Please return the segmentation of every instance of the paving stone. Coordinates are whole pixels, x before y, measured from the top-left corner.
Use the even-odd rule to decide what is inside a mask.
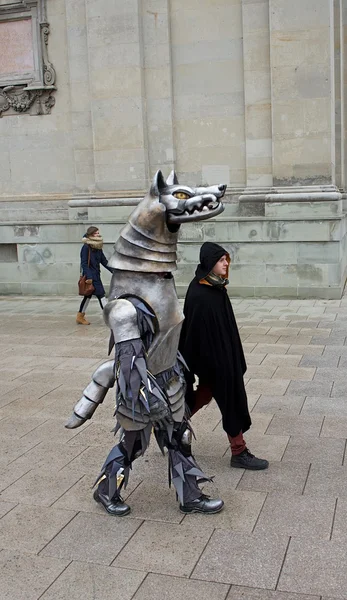
[[[304,355],[306,354],[319,356],[322,355],[325,347],[324,345],[315,346],[307,345],[301,345],[291,344],[288,349],[287,354],[290,355]]]
[[[281,336],[275,335],[277,336],[271,336],[267,334],[266,335],[256,334],[252,334],[247,337],[245,341],[249,343],[266,344],[274,344],[274,345],[279,341],[280,337]]]
[[[283,592],[266,590],[252,588],[246,587],[232,586],[226,600],[320,600],[320,596],[305,595],[301,595]]]
[[[73,518],[76,513],[70,511],[34,506],[30,506],[18,505],[1,519],[0,536],[0,547],[32,554],[36,554]]]
[[[252,354],[270,354],[268,353],[275,354],[286,354],[288,349],[289,349],[289,344],[282,344],[258,343],[252,351]]]
[[[347,498],[337,498],[336,509],[332,533],[332,539],[334,542],[338,542],[346,544],[347,540]]]
[[[153,481],[143,481],[127,499],[127,503],[131,505],[131,517],[139,519],[145,519],[151,521],[160,521],[174,523],[180,523],[185,516],[179,512],[175,496],[174,489],[169,489],[168,485],[160,486],[153,485]]]
[[[0,578],[1,600],[36,600],[41,597],[43,593],[67,567],[68,561],[46,558],[14,552],[7,550],[3,550],[0,554]]]
[[[345,368],[341,367],[342,368],[336,368],[318,367],[314,377],[314,381],[332,381],[342,383],[346,383],[346,372]]]
[[[338,417],[326,416],[324,419],[322,430],[319,437],[334,438],[347,438],[347,417],[342,416]]]
[[[260,365],[263,361],[266,356],[265,354],[254,354],[245,352],[245,357],[247,365]]]
[[[298,415],[300,412],[304,402],[304,396],[273,396],[261,395],[259,399],[252,410],[252,415],[259,413],[281,414],[285,414]]]
[[[279,344],[294,344],[297,346],[306,346],[311,344],[312,336],[301,335],[295,336],[284,335],[279,338]]]
[[[325,464],[325,463],[337,466],[341,466],[345,450],[345,439],[335,439],[319,437],[309,437],[310,436],[291,436],[287,447],[282,458],[282,462],[296,462],[301,464],[320,463]]]
[[[300,362],[300,366],[305,367],[329,367],[333,368],[338,366],[339,356],[316,356],[304,355]]]
[[[192,524],[188,521],[183,524],[159,523],[147,521],[142,525],[114,561],[113,565],[119,567],[126,567],[130,564],[136,564],[136,568],[140,570],[180,576],[189,577],[198,559],[206,545],[213,531],[214,524],[205,522],[202,527]]]
[[[347,571],[345,567],[346,553],[345,544],[339,544],[332,541],[316,541],[300,539],[292,539],[290,544],[279,581],[278,589],[284,591],[289,591],[304,594],[320,594],[329,596],[342,597],[346,594],[347,584]]]
[[[316,368],[289,367],[278,367],[273,376],[273,379],[288,379],[296,381],[311,381],[315,374]]]
[[[6,502],[4,502],[0,501],[0,519],[9,512],[16,506],[17,506],[16,503]]]
[[[223,499],[225,503],[223,510],[219,513],[213,516],[213,524],[215,528],[224,530],[229,529],[238,531],[251,533],[256,523],[265,500],[266,496],[265,492],[243,491],[231,491],[221,483],[218,485],[217,496]],[[206,515],[198,514],[194,514],[184,517],[183,525],[188,522],[193,526],[197,524],[202,527],[206,524]],[[209,491],[206,485],[203,492]]]
[[[285,536],[298,537],[306,539],[322,539],[329,540],[332,527],[335,508],[335,498],[327,498],[313,497],[298,495],[293,495],[289,497],[284,493],[271,493],[267,498],[263,507],[254,532],[260,535],[271,534],[279,534]]]
[[[259,457],[266,459],[271,462],[277,462],[281,460],[289,440],[289,436],[261,435],[251,429],[245,434],[245,438],[248,447],[252,453]]]
[[[113,518],[105,513],[99,515],[79,513],[42,551],[40,555],[70,560],[75,560],[106,565],[110,565],[116,556],[141,525],[142,521],[134,519],[121,518]],[[135,564],[132,560],[130,564]]]
[[[301,465],[289,463],[275,462],[270,463],[269,468],[263,471],[245,471],[243,476],[238,485],[237,490],[245,490],[269,492],[285,492],[290,495],[295,494],[299,494],[303,491],[309,469],[309,465]]]
[[[297,366],[299,363],[302,357],[301,355],[276,354],[267,354],[262,363],[264,365],[269,365],[278,367]]]
[[[190,580],[180,577],[172,577],[164,575],[150,573],[138,590],[133,599],[134,600],[164,600],[180,600],[185,598],[189,598],[203,600],[224,600],[229,589],[229,585]]]
[[[269,435],[275,434],[276,435],[298,435],[319,436],[323,421],[323,416],[308,416],[298,415],[294,416],[290,415],[280,415],[276,414],[272,420],[266,432]]]
[[[143,581],[145,574],[132,569],[122,569],[78,562],[72,562],[40,599],[45,600],[79,600],[104,600],[107,598],[120,598],[123,600],[130,600]]]
[[[8,482],[6,488],[1,495],[1,499],[14,502],[19,500],[24,504],[35,504],[41,506],[49,506],[71,487],[73,486],[81,475],[70,472],[56,472],[50,468],[45,471],[41,469],[32,469],[10,485]],[[25,470],[28,466],[20,465],[19,468]],[[13,466],[11,464],[8,470]]]
[[[270,379],[274,374],[276,370],[276,366],[266,365],[248,365],[247,371],[246,373],[248,378],[266,378]],[[258,355],[253,355],[256,356]]]
[[[332,382],[316,381],[305,382],[301,381],[292,381],[289,385],[286,392],[289,395],[319,396],[329,396],[332,390]]]
[[[276,585],[288,542],[288,538],[275,535],[268,536],[251,534],[244,534],[236,532],[216,530],[203,553],[191,577],[193,579],[214,581],[220,583],[228,583],[238,585],[247,585],[251,587],[274,589]],[[222,547],[224,552],[219,552]]]
[[[284,395],[290,383],[290,379],[278,379],[274,380],[253,378],[246,384],[246,389],[247,393],[251,393],[268,394],[271,392],[272,395]]]
[[[338,397],[343,397],[345,398],[347,394],[347,381],[337,381],[339,382],[334,382],[331,392],[331,396]]]
[[[308,415],[310,414],[315,415],[338,416],[347,416],[347,405],[344,397],[333,398],[333,397],[324,398],[318,397],[307,397],[303,405],[301,413],[303,415]]]
[[[63,468],[82,452],[79,447],[68,447],[67,445],[51,442],[39,442],[34,448],[30,449],[24,454],[24,453],[11,464],[17,464],[19,463],[28,466],[28,468],[43,469],[51,469],[52,471],[57,471]]]
[[[305,488],[304,494],[337,498],[347,498],[347,466],[335,466],[327,464],[312,464]]]

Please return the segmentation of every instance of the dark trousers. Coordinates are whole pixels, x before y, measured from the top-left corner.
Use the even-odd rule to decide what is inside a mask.
[[[213,397],[212,391],[208,384],[203,383],[199,383],[198,387],[194,392],[194,405],[191,411],[192,416],[197,412],[204,406],[210,403]],[[238,435],[234,437],[227,434],[231,449],[232,455],[236,456],[243,452],[246,448],[246,443],[244,439],[242,431],[240,431]]]
[[[80,305],[79,311],[80,313],[85,312],[86,312],[87,307],[91,298],[91,296],[83,296],[83,298]],[[103,305],[102,300],[106,296],[98,296],[98,295],[96,296],[99,302],[99,304],[102,310],[103,310],[105,302],[104,303]]]

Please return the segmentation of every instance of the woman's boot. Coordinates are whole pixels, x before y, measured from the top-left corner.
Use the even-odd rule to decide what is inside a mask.
[[[85,319],[85,313],[78,312],[77,314],[76,321],[77,324],[86,325],[90,325],[90,323],[89,321]]]

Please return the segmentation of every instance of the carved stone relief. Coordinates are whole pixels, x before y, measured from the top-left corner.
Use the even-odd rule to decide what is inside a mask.
[[[26,113],[33,115],[49,114],[55,103],[54,93],[56,89],[55,82],[56,76],[54,68],[48,57],[49,25],[46,14],[46,0],[0,0],[0,30],[3,34],[0,38],[9,45],[1,55],[0,66],[0,116],[13,114]],[[23,40],[23,31],[25,35],[25,44]]]

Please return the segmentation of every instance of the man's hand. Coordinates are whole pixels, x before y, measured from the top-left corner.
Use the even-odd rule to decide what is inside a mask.
[[[92,279],[86,279],[86,283],[89,284],[93,283],[92,282]]]

